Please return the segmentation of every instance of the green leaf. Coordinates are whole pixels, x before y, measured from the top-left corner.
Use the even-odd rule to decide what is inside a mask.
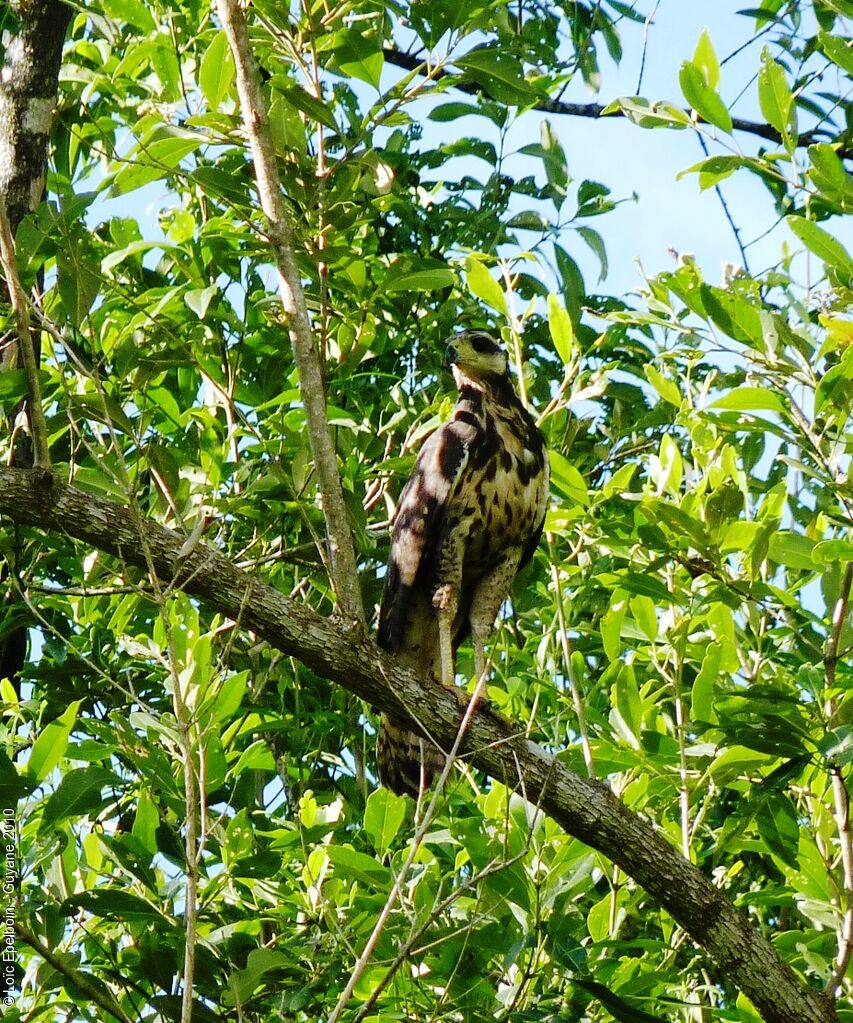
[[[380,289],[383,293],[392,293],[414,291],[433,291],[452,286],[457,282],[454,272],[444,263],[437,259],[403,257],[390,265]]]
[[[717,90],[720,80],[720,65],[711,40],[709,31],[706,27],[700,35],[693,57],[692,63],[700,69],[703,75],[705,82],[710,89]]]
[[[0,747],[0,808],[10,809],[16,806],[18,800],[28,794],[36,787],[37,783],[25,776],[19,774],[16,768],[1,745]]]
[[[629,600],[629,607],[634,620],[648,639],[653,641],[657,638],[658,626],[654,600],[647,596],[637,594]]]
[[[584,225],[578,225],[575,229],[579,235],[598,258],[600,266],[599,283],[607,277],[608,271],[608,260],[604,241],[600,234],[594,229]]]
[[[234,205],[236,209],[242,209],[255,208],[252,196],[252,192],[247,190],[246,182],[238,176],[218,168],[205,166],[194,169],[189,178],[201,187],[202,191],[213,198],[219,198]]]
[[[523,64],[515,57],[490,45],[485,47],[473,49],[461,57],[454,59],[454,63],[465,72],[465,76],[485,89],[492,97],[500,102],[515,106],[526,106],[534,104],[540,97],[540,93],[525,80]]]
[[[27,775],[37,783],[43,782],[64,756],[71,731],[76,723],[78,712],[83,700],[78,700],[71,703],[59,717],[47,725],[35,739],[27,763]]]
[[[199,69],[199,85],[207,103],[208,109],[214,112],[218,110],[223,100],[228,94],[234,79],[235,70],[233,57],[224,31],[220,30],[215,33],[202,58]]]
[[[341,73],[354,77],[378,89],[384,64],[384,58],[381,47],[381,37],[376,34],[371,34],[352,28],[345,28],[338,31],[333,38],[333,51],[336,62]]]
[[[156,32],[158,27],[148,5],[140,0],[103,0],[103,9],[110,17],[121,24],[130,25],[139,30],[143,36]]]
[[[706,311],[716,325],[731,337],[758,350],[764,350],[764,335],[760,313],[754,305],[741,296],[719,288],[701,285],[699,292]]]
[[[691,717],[693,721],[711,724],[717,723],[718,719],[713,707],[715,688],[715,683],[721,679],[722,649],[719,643],[710,643],[706,649],[699,672],[694,681],[691,694]]]
[[[68,817],[80,817],[91,811],[97,811],[102,804],[102,788],[119,783],[115,773],[99,765],[92,765],[87,767],[77,769],[64,775],[56,789],[51,795],[44,806],[39,832],[43,833]]]
[[[0,402],[13,406],[22,398],[28,394],[27,375],[25,369],[3,369],[0,373]],[[39,370],[38,374],[41,387],[45,387],[50,379],[50,375],[45,370]]]
[[[357,851],[348,846],[328,845],[325,850],[329,860],[335,866],[335,873],[342,877],[350,877],[376,890],[385,890],[390,887],[391,879],[391,874],[388,869],[371,856]]]
[[[621,97],[611,102],[602,112],[602,116],[619,111],[633,123],[643,128],[669,128],[682,129],[691,126],[691,118],[686,112],[672,104],[661,102],[652,103],[643,97]]]
[[[725,155],[716,155],[703,160],[679,172],[675,177],[679,180],[689,173],[698,173],[700,190],[705,190],[715,186],[721,181],[733,174],[736,170],[749,165],[749,161],[745,158],[739,156]]]
[[[728,133],[732,132],[732,121],[729,112],[718,93],[706,83],[702,70],[691,62],[683,62],[679,75],[679,83],[686,100],[702,119]]]
[[[373,791],[367,799],[364,815],[364,827],[371,839],[373,846],[377,853],[384,854],[397,834],[404,819],[406,810],[406,801],[404,797],[398,796],[383,787]]]
[[[756,814],[755,819],[759,832],[771,852],[790,867],[797,868],[798,862],[799,826],[796,810],[788,797],[781,794],[774,793],[762,801]]]
[[[312,120],[329,128],[334,131],[338,130],[333,112],[325,102],[311,94],[301,86],[282,76],[277,75],[270,81],[274,88],[283,94],[290,103],[297,109],[308,115]]]
[[[69,414],[75,419],[82,418],[105,424],[130,436],[134,436],[134,427],[132,422],[118,403],[109,395],[97,393],[71,395],[68,401]]]
[[[785,405],[779,395],[766,388],[747,386],[742,386],[734,389],[710,404],[709,408],[739,411],[771,411],[780,413],[784,411]]]
[[[816,567],[813,555],[816,542],[805,536],[787,531],[780,531],[771,537],[768,552],[770,559],[777,563],[791,568],[814,571]]]
[[[556,350],[564,365],[568,366],[572,358],[573,350],[576,346],[574,328],[570,316],[555,294],[549,293],[547,301],[549,331]]]
[[[807,174],[820,193],[822,198],[836,206],[840,212],[853,212],[853,180],[833,147],[825,143],[810,146],[808,150],[811,166]]]
[[[626,611],[626,601],[611,599],[610,606],[599,622],[599,632],[602,640],[602,644],[605,654],[610,662],[618,661],[621,650],[621,640],[622,626]]]
[[[671,604],[675,602],[675,598],[666,585],[653,575],[627,571],[618,574],[618,584],[620,588],[630,593],[648,596],[658,603]]]
[[[273,949],[259,948],[251,950],[248,955],[245,968],[232,972],[228,979],[229,993],[231,997],[231,1004],[245,1005],[257,991],[265,975],[272,971],[290,968],[292,964],[291,958],[282,952]]]
[[[209,141],[204,135],[190,132],[185,129],[170,126],[159,130],[156,134],[140,143],[130,159],[113,177],[109,187],[109,195],[113,197],[124,195],[145,185],[165,178],[168,171],[176,169],[187,156],[194,154]]]
[[[832,564],[843,561],[853,561],[853,542],[843,539],[835,539],[816,543],[812,553],[813,558],[817,564]]]
[[[783,68],[773,58],[769,49],[765,47],[762,53],[762,61],[758,76],[758,90],[760,110],[767,121],[780,132],[787,147],[791,148],[796,143],[796,113],[793,96],[788,86]]]
[[[130,892],[115,889],[105,888],[73,895],[63,901],[60,907],[60,912],[67,916],[75,915],[81,909],[98,917],[106,919],[153,919],[165,925],[166,920],[158,909],[143,899]]]
[[[507,317],[508,313],[506,299],[502,288],[489,272],[483,262],[471,255],[466,258],[465,267],[467,284],[471,293],[482,300],[493,309]]]
[[[790,215],[785,218],[788,226],[795,235],[805,244],[807,248],[828,265],[841,267],[846,273],[853,273],[853,260],[843,245],[829,233],[812,222],[798,216]]]
[[[607,1011],[617,1023],[664,1023],[664,1017],[657,1015],[653,1015],[627,1001],[600,982],[575,976],[570,982],[593,996]],[[588,919],[588,928],[594,911],[600,920],[595,929],[601,936],[593,940],[604,941],[610,934],[610,920],[612,912],[612,895],[607,895],[595,906]]]
[[[642,731],[642,704],[633,666],[629,664],[619,664],[615,683],[612,688],[612,700],[624,723],[628,728],[632,736],[638,738]]]
[[[682,405],[683,399],[676,383],[663,375],[658,369],[651,364],[647,363],[643,366],[643,371],[648,381],[655,389],[662,399],[679,409]]]
[[[191,289],[184,292],[184,301],[189,309],[196,313],[199,319],[204,320],[211,301],[216,297],[219,292],[219,288],[214,284],[202,289]]]
[[[833,35],[820,31],[818,35],[818,44],[827,57],[844,70],[849,76],[853,77],[853,40]]]
[[[436,107],[429,113],[429,120],[441,123],[446,123],[467,116],[481,116],[482,112],[476,104],[461,102],[449,102]]]
[[[551,197],[559,211],[566,196],[570,179],[565,153],[549,121],[544,118],[540,123],[540,140],[543,162],[547,180],[551,190]]]
[[[550,450],[549,457],[551,472],[551,483],[570,500],[585,507],[589,506],[590,500],[587,486],[583,477],[576,467],[569,462],[561,453],[555,450]]]

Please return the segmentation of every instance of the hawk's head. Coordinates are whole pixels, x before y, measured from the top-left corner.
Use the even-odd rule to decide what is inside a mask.
[[[479,380],[490,377],[506,377],[508,369],[508,361],[506,353],[499,343],[488,333],[478,330],[466,330],[453,337],[447,345],[446,359],[452,369],[458,385],[460,376],[470,379]]]

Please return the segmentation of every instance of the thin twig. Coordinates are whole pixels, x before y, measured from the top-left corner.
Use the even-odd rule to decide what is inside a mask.
[[[327,1023],[337,1023],[357,984],[368,964],[392,910],[396,903],[416,855],[437,811],[440,798],[486,684],[486,672],[482,673],[471,696],[457,731],[456,737],[436,786],[430,802],[412,841],[410,849],[361,955],[355,964],[351,976],[334,1009],[328,1018]]]
[[[364,628],[365,618],[359,585],[356,560],[335,452],[327,420],[322,368],[314,342],[287,212],[283,200],[268,116],[262,95],[258,68],[252,53],[244,14],[236,0],[217,0],[217,9],[235,61],[237,87],[245,128],[250,145],[259,197],[268,222],[267,233],[278,271],[280,294],[289,325],[294,357],[298,370],[309,441],[314,459],[325,518],[333,584],[342,616],[352,626]]]
[[[571,103],[556,99],[545,98],[535,103],[531,109],[546,113],[595,119],[601,117],[606,107],[598,103]],[[777,144],[783,143],[782,134],[769,124],[751,121],[741,118],[732,118],[732,125],[735,130],[746,132]],[[384,47],[383,52],[385,60],[389,63],[408,70],[416,70],[424,64],[423,59],[417,55],[402,52],[393,47]],[[434,77],[439,81],[447,76],[458,79],[452,83],[455,89],[468,94],[480,95],[482,90],[479,85],[461,79],[456,72],[443,70]],[[810,130],[798,136],[797,147],[804,147],[823,141],[831,140],[831,132]],[[853,149],[844,146],[836,152],[841,159],[853,159]],[[621,109],[609,110],[608,116],[619,117],[627,116]],[[706,123],[699,117],[699,123]]]
[[[846,974],[853,952],[853,838],[850,827],[850,799],[841,768],[836,766],[831,773],[835,819],[840,846],[845,907],[842,920],[838,929],[838,949],[835,969],[826,984],[825,992],[835,998]],[[826,708],[829,726],[832,726],[836,708],[832,691],[835,687],[841,634],[848,615],[851,592],[853,585],[853,561],[847,563],[838,599],[835,606],[824,659],[826,687],[830,693]]]
[[[401,947],[385,974],[373,989],[364,1005],[360,1008],[356,1017],[356,1023],[365,1018],[375,1005],[378,999],[400,967],[406,960],[419,940],[428,930],[433,923],[463,895],[472,888],[490,876],[510,867],[527,855],[528,849],[527,844],[522,851],[507,860],[494,860],[482,869],[461,880],[456,888],[431,910],[426,920],[410,934]]]
[[[63,976],[97,1006],[123,1023],[133,1023],[132,1019],[115,999],[103,981],[96,982],[86,974],[70,965],[66,957],[55,952],[46,945],[34,934],[23,925],[16,921],[13,926],[17,937],[36,952],[44,961]]]
[[[565,676],[568,681],[578,727],[587,773],[590,778],[596,778],[594,759],[586,722],[583,699],[578,686],[571,663],[571,648],[567,630],[562,589],[556,564],[556,551],[553,533],[548,533],[547,538],[551,576],[554,589],[560,635],[560,641],[563,655]]]
[[[727,221],[733,233],[741,258],[743,269],[748,273],[750,273],[747,254],[741,238],[739,229],[736,224],[730,211],[726,200],[718,183],[714,189],[722,208]],[[701,132],[697,132],[697,137],[704,154],[707,158],[709,155],[709,150],[706,141]]]
[[[14,242],[4,197],[0,194],[0,258],[15,319],[19,349],[26,376],[29,399],[29,414],[34,450],[34,464],[36,468],[49,469],[50,463],[47,436],[37,364],[31,338],[28,305],[18,273]]]
[[[658,9],[660,0],[658,0],[644,21],[643,38],[641,60],[636,89],[637,95],[641,94],[642,84],[648,47],[648,42],[649,30]]]

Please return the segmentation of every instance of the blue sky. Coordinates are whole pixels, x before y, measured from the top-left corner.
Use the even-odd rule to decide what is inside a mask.
[[[715,191],[701,192],[696,174],[679,179],[677,174],[705,157],[694,131],[643,130],[618,117],[591,119],[553,115],[549,119],[564,148],[575,186],[587,178],[608,185],[614,199],[627,199],[615,211],[582,222],[604,235],[609,261],[608,278],[598,285],[599,261],[571,230],[561,240],[583,270],[587,289],[621,296],[642,284],[642,271],[648,276],[676,265],[671,251],[693,254],[709,283],[720,283],[722,261],[739,264],[742,258]],[[755,79],[764,38],[755,40],[755,21],[736,13],[743,4],[698,2],[694,0],[643,0],[638,9],[655,12],[648,30],[623,18],[619,25],[625,54],[620,66],[614,64],[600,44],[601,91],[593,96],[578,76],[563,97],[566,101],[606,103],[637,92],[644,37],[646,42],[641,93],[651,100],[662,99],[685,106],[677,78],[682,61],[691,58],[702,30],[708,29],[718,58],[723,63],[720,91],[735,115],[761,122]],[[777,220],[770,194],[755,176],[740,170],[720,185],[747,249],[751,272],[758,274],[779,260],[784,242],[803,248]],[[137,215],[146,238],[163,237],[156,220],[159,209],[170,205],[170,197],[155,186],[94,206],[89,216],[96,221],[110,215]],[[424,146],[463,135],[487,137],[493,126],[483,117],[465,118],[443,125],[426,118],[433,106],[463,97],[451,92],[413,104],[408,112],[424,126]],[[517,150],[538,140],[541,114],[533,111],[516,120],[509,137],[509,148]],[[484,181],[490,170],[479,161],[466,157],[452,161],[433,176],[448,178],[470,173]],[[710,142],[710,152],[755,152],[761,140],[739,131],[721,149]],[[506,171],[517,176],[534,173],[541,182],[544,177],[540,160],[516,155]],[[820,272],[820,265],[804,254],[797,265],[803,284]],[[853,249],[853,226],[837,222],[829,227]],[[368,105],[377,94],[363,83],[352,83]],[[388,84],[401,73],[387,64],[382,85]],[[521,231],[520,245],[532,244],[536,236]],[[725,59],[745,44],[751,44],[730,60]],[[844,86],[828,78],[826,87]],[[466,39],[461,50],[476,44]]]
[[[597,286],[598,261],[574,233],[567,231],[564,243],[583,270],[588,290],[622,295],[642,284],[641,270],[650,275],[676,265],[670,250],[693,253],[710,283],[720,283],[722,261],[741,264],[740,252],[715,190],[701,191],[695,173],[678,180],[678,173],[705,158],[696,132],[639,128],[620,118],[548,117],[564,149],[575,185],[587,178],[608,185],[615,200],[637,195],[639,200],[622,203],[616,211],[583,222],[604,234],[609,258],[609,275]],[[735,13],[743,4],[697,2],[693,0],[647,0],[639,9],[655,11],[649,29],[622,19],[619,28],[625,52],[620,66],[615,65],[600,45],[601,89],[594,96],[578,76],[562,98],[568,102],[604,102],[637,93],[645,34],[646,44],[641,93],[650,100],[666,100],[685,107],[678,79],[681,62],[691,59],[702,31],[707,28],[722,66],[720,92],[734,115],[762,123],[755,80],[762,47],[773,35],[756,38],[755,20]],[[742,169],[720,185],[747,252],[750,270],[756,275],[778,262],[784,241],[802,250],[783,224],[774,228],[778,218],[770,194],[758,178]],[[448,128],[457,136],[487,134],[490,123],[484,118],[463,118],[446,125],[423,121],[425,146],[447,138]],[[518,119],[510,135],[511,149],[538,141],[540,113],[533,111]],[[732,138],[723,136],[723,150],[709,140],[710,153],[756,153],[762,140],[740,131]],[[517,175],[533,173],[544,180],[540,161],[517,156]],[[484,181],[486,165],[466,158],[447,165],[458,173],[461,165]],[[797,265],[804,284],[822,269],[805,254]],[[852,225],[837,222],[830,226],[849,247],[853,241]],[[826,88],[849,88],[849,83],[834,82],[831,69]],[[532,243],[533,235],[521,232],[520,243]],[[458,97],[449,92],[429,106]],[[800,129],[809,126],[801,115]],[[797,155],[805,162],[804,148]]]

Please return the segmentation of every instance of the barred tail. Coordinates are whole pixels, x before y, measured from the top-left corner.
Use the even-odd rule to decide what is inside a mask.
[[[430,786],[434,776],[444,767],[445,755],[432,743],[383,713],[377,738],[377,765],[380,784],[399,795],[409,795],[416,798]]]

